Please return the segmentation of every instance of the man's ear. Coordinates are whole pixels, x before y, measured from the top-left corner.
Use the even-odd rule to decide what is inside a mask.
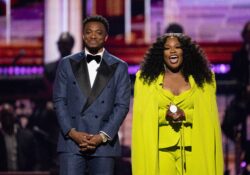
[[[107,41],[108,37],[108,35],[106,35],[105,38],[105,43]]]

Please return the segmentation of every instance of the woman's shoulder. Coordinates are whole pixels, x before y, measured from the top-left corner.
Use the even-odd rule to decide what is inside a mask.
[[[136,73],[136,77],[138,77],[139,78],[141,74],[141,70],[139,69]]]
[[[136,74],[136,82],[145,85],[143,86],[147,86],[151,87],[149,86],[154,86],[155,84],[162,83],[163,75],[164,74],[157,75],[159,76],[155,78],[151,83],[147,83],[147,82],[143,77],[142,75],[141,77],[142,73],[141,70],[138,70]]]

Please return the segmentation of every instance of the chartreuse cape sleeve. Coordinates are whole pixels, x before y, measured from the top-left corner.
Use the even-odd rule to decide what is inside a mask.
[[[216,87],[215,81],[211,84],[204,84],[204,88],[197,88],[194,95],[194,103],[193,120],[192,137],[191,141],[192,147],[191,163],[186,166],[191,166],[189,174],[194,175],[222,175],[224,166],[223,163],[223,156],[221,132],[216,100]],[[133,175],[159,175],[158,153],[158,110],[156,85],[162,83],[163,75],[160,75],[156,81],[149,85],[143,83],[143,79],[139,79],[140,73],[139,71],[136,76],[136,80],[134,90],[133,118],[132,127],[132,171]]]

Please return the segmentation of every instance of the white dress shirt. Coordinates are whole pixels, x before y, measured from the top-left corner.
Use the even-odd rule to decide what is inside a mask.
[[[100,52],[96,54],[93,56],[99,55],[101,56],[101,60],[98,64],[95,60],[90,61],[92,62],[87,63],[88,70],[90,83],[92,89],[97,73],[97,70],[99,67],[102,60],[103,54],[105,50],[103,47],[103,50]],[[85,47],[85,56],[89,55],[88,54],[92,55],[94,54],[91,54]]]
[[[87,56],[89,54],[94,56],[99,55],[101,56],[101,60],[98,64],[95,60],[93,60],[88,63],[87,64],[88,69],[89,77],[91,88],[92,88],[97,74],[97,70],[99,67],[102,61],[103,55],[103,54],[105,50],[104,47],[102,51],[94,55],[92,54],[85,48],[85,56]],[[106,133],[104,131],[100,131],[100,133],[102,133],[106,136],[108,140],[110,140],[110,136]]]

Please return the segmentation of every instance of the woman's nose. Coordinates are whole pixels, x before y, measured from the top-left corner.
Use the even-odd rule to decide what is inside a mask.
[[[175,52],[175,48],[170,48],[170,52],[173,53],[171,52]]]

